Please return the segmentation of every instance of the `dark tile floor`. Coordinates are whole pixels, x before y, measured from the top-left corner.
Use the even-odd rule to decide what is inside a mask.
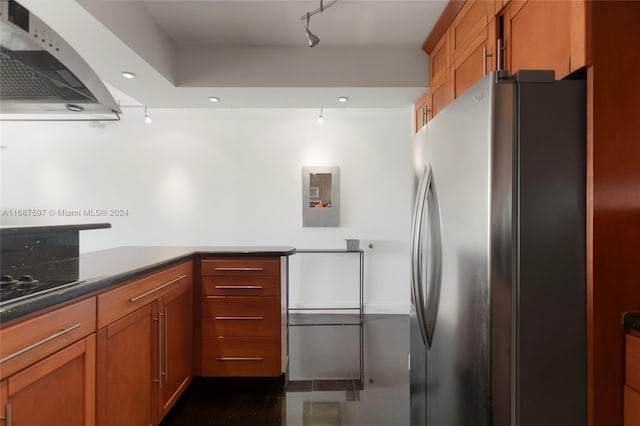
[[[357,321],[357,315],[315,315],[297,314],[291,316],[289,331],[289,370],[286,384],[283,379],[229,379],[195,378],[189,388],[160,426],[359,426],[405,426],[409,424],[409,378],[407,360],[409,344],[409,316],[397,315],[366,315],[364,325],[346,325]]]

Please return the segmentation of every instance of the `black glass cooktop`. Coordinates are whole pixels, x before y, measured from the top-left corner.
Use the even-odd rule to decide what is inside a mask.
[[[11,303],[17,302],[48,293],[63,289],[80,284],[83,281],[55,280],[50,280],[42,281],[35,278],[30,275],[25,275],[15,278],[10,275],[2,275],[0,278],[0,306]]]

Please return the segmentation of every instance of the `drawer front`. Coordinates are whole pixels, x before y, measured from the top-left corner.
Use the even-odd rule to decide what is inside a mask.
[[[626,385],[638,392],[640,392],[640,338],[631,334],[627,334],[626,337]]]
[[[5,328],[0,331],[0,379],[3,379],[61,349],[96,331],[96,299],[93,297],[64,307]]]
[[[280,299],[271,297],[267,298],[254,298],[209,296],[202,299],[202,336],[216,337],[221,336],[246,337],[264,337],[268,336],[275,337],[280,337]]]
[[[249,277],[237,276],[205,276],[202,280],[202,291],[204,295],[235,296],[280,296],[280,277],[275,275],[269,276],[268,275],[262,276],[258,275]]]
[[[624,390],[624,426],[640,426],[640,392],[637,392],[625,385]]]
[[[250,377],[267,376],[272,377],[279,376],[281,372],[280,343],[280,338],[244,338],[222,337],[203,338],[202,347],[202,375],[207,376]]]
[[[225,258],[223,259],[216,259],[202,260],[201,265],[201,272],[202,276],[211,275],[245,276],[276,275],[280,274],[280,258]]]
[[[111,291],[98,295],[98,328],[104,327],[111,323],[167,294],[183,285],[192,285],[192,262],[188,262],[154,273],[146,277],[132,281]]]

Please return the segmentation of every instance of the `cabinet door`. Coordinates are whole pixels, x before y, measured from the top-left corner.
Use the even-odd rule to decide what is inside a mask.
[[[163,298],[160,302],[160,315],[163,330],[162,343],[162,386],[160,390],[160,418],[164,417],[189,384],[193,373],[193,284],[189,283],[175,290]]]
[[[156,303],[154,302],[99,330],[97,338],[97,398],[98,402],[97,421],[98,426],[145,426],[157,424],[157,395],[160,375],[158,359],[159,346],[158,341],[161,332]]]
[[[452,94],[450,82],[450,63],[449,40],[449,31],[447,31],[436,45],[430,56],[430,89],[432,102],[431,109],[432,116],[436,115],[452,101]]]
[[[0,385],[0,391],[3,410],[4,424],[15,426],[89,426],[95,425],[95,335],[93,334],[53,354],[3,381]]]
[[[455,58],[452,73],[452,82],[454,93],[454,98],[458,97],[465,91],[488,73],[496,70],[496,22],[493,18],[480,35],[478,40],[474,43],[475,47],[466,50],[459,56]]]
[[[414,107],[414,117],[415,127],[414,131],[417,133],[421,128],[425,126],[431,117],[431,92],[429,88],[425,93],[417,102]]]
[[[505,65],[507,70],[512,73],[525,69],[546,69],[555,71],[556,79],[562,79],[572,72],[589,63],[586,30],[587,14],[585,1],[512,1],[505,14],[504,25],[505,49]]]

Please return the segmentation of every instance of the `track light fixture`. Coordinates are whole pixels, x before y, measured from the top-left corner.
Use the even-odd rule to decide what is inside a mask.
[[[312,11],[308,12],[299,19],[305,21],[305,32],[307,36],[309,47],[313,47],[317,45],[320,41],[319,37],[318,37],[309,30],[310,17],[318,13],[322,13],[326,9],[335,4],[339,0],[331,0],[325,4],[324,0],[320,0],[320,7]]]
[[[306,15],[306,19],[305,30],[308,40],[309,47],[313,47],[317,45],[319,43],[320,39],[309,30],[309,23],[310,15],[308,12]]]
[[[148,114],[147,112],[147,108],[145,105],[145,114],[144,119],[145,117],[145,123],[147,124],[151,124],[153,120],[151,118]]]
[[[320,109],[320,114],[318,118],[317,117],[317,122],[318,124],[322,124],[324,120],[323,117],[323,108]]]

